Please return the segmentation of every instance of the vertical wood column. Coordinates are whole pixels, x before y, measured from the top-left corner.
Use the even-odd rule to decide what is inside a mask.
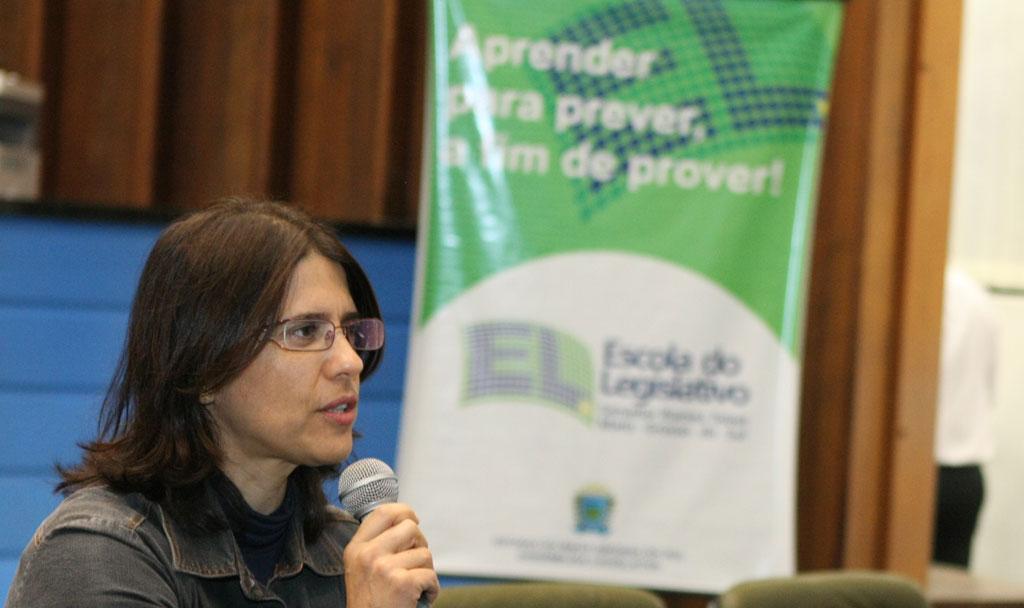
[[[196,0],[176,0],[167,6],[167,52],[165,60],[165,86],[157,198],[159,203],[182,209],[205,207],[212,199],[235,194],[263,195],[269,193],[273,143],[281,9],[277,0],[218,1]]]
[[[147,207],[152,200],[162,37],[161,25],[164,7],[162,0],[99,0],[91,2],[62,2],[53,13],[60,43],[53,54],[59,65],[53,67],[57,82],[46,79],[47,95],[55,95],[54,128],[48,130],[52,139],[43,142],[49,171],[44,172],[44,194],[61,199],[125,206]]]
[[[915,13],[911,3],[886,3],[873,7],[873,43],[865,51],[871,53],[873,70],[859,93],[869,100],[865,105],[870,119],[865,132],[871,146],[867,153],[863,209],[865,229],[862,238],[860,271],[858,278],[857,323],[859,328],[855,350],[858,371],[853,377],[849,479],[845,507],[849,521],[844,530],[842,564],[848,567],[875,568],[884,563],[885,519],[891,507],[887,488],[891,461],[887,447],[892,443],[892,390],[896,379],[894,353],[898,345],[898,321],[905,207],[906,167],[909,163],[908,122],[910,111],[908,101]]]
[[[45,11],[44,0],[0,0],[0,56],[0,69],[17,73],[25,78],[41,82],[43,74],[43,52],[45,25]]]
[[[908,151],[905,124],[908,111],[910,53],[913,33],[913,6],[909,3],[848,2],[841,48],[837,62],[830,123],[824,161],[810,293],[804,367],[800,471],[798,564],[804,570],[846,566],[877,567],[883,539],[880,525],[889,506],[884,490],[890,465],[883,446],[888,445],[892,393],[902,213]]]
[[[797,508],[797,562],[799,570],[836,568],[841,562],[850,438],[851,395],[858,326],[857,317],[858,275],[861,265],[861,243],[864,230],[865,172],[868,166],[870,106],[863,101],[870,98],[874,20],[872,2],[847,2],[841,41],[835,67],[815,229],[806,319],[802,383]]]
[[[291,191],[293,198],[321,217],[357,222],[379,222],[386,218],[389,174],[395,169],[390,167],[392,138],[403,140],[406,134],[393,132],[394,93],[391,78],[399,51],[398,38],[398,0],[381,0],[377,2],[333,2],[329,0],[306,0],[299,16],[299,49],[296,68],[298,72],[295,96]]]
[[[800,569],[871,568],[897,571],[923,581],[930,558],[934,479],[934,420],[942,293],[952,160],[961,5],[958,0],[923,0],[894,3],[881,0],[850,0],[847,7],[823,171],[810,294],[803,383],[798,528]]]
[[[407,225],[415,225],[418,217],[418,205],[421,192],[426,86],[427,63],[426,58],[429,2],[403,2],[398,5],[396,52],[391,78],[393,85],[390,127],[388,173],[385,194],[385,207],[388,220]]]
[[[912,104],[909,177],[901,284],[899,348],[893,429],[892,475],[890,484],[891,504],[887,519],[886,565],[924,582],[930,561],[936,477],[934,443],[944,276],[953,172],[959,56],[963,9],[961,0],[924,0],[919,4],[918,29],[913,69],[914,81]]]

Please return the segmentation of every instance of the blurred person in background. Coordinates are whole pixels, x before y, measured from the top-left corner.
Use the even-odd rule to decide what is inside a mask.
[[[946,270],[942,324],[940,379],[937,413],[937,431],[935,448],[938,472],[935,519],[933,539],[933,561],[967,568],[970,561],[971,547],[984,497],[984,483],[982,465],[994,455],[995,441],[992,417],[995,403],[999,324],[994,304],[985,289],[959,268],[950,265]]]

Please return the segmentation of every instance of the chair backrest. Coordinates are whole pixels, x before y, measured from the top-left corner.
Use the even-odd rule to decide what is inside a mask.
[[[790,577],[766,579],[739,583],[722,594],[717,601],[718,608],[928,608],[928,604],[918,585],[909,579],[889,573],[868,571],[827,571],[801,574]]]
[[[568,583],[527,583],[516,583],[468,585],[443,589],[439,597],[433,604],[434,608],[644,608],[665,608],[665,603],[656,595],[647,591],[622,587]]]

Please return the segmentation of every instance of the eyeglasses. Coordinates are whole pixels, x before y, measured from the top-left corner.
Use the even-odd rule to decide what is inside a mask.
[[[343,334],[353,348],[358,351],[372,351],[380,349],[384,342],[384,322],[378,318],[359,318],[346,321],[337,326],[325,319],[287,319],[280,321],[274,326],[269,338],[285,350],[300,351],[323,351],[332,347],[338,329]]]

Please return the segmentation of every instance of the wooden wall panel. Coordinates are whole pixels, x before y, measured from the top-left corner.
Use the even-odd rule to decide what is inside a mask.
[[[835,568],[841,563],[847,480],[852,377],[857,336],[857,278],[860,265],[865,185],[863,176],[867,167],[869,106],[861,101],[868,98],[872,67],[867,59],[873,44],[873,8],[866,2],[853,2],[848,5],[835,70],[814,238],[803,361],[797,507],[797,563],[800,570]]]
[[[396,50],[393,66],[392,110],[390,124],[388,174],[385,195],[385,207],[388,220],[411,226],[416,223],[421,189],[427,65],[426,59],[428,19],[427,2],[403,2],[398,5]]]
[[[358,222],[380,222],[386,218],[391,137],[403,138],[405,134],[392,132],[391,117],[394,99],[391,80],[396,54],[398,0],[382,0],[378,2],[333,2],[329,0],[306,0],[300,13],[292,157],[291,194],[294,199],[322,217]]]
[[[943,275],[952,162],[960,4],[959,0],[923,0],[895,3],[880,0],[851,0],[848,4],[825,156],[811,283],[803,387],[798,528],[800,569],[869,568],[897,571],[923,582],[929,558],[934,486],[934,418]]]
[[[0,70],[16,72],[26,78],[41,82],[43,67],[42,63],[44,38],[45,8],[43,0],[0,0]]]
[[[419,194],[427,8],[421,2],[336,2],[332,0],[93,0],[77,2],[54,0],[0,0],[0,65],[41,79],[47,92],[42,121],[43,197],[99,205],[191,209],[230,193],[298,200],[320,217],[362,223],[412,226]]]
[[[912,3],[888,3],[871,6],[871,33],[863,50],[871,59],[872,69],[856,93],[870,119],[860,125],[865,137],[863,207],[864,227],[860,249],[860,270],[857,276],[857,332],[850,418],[851,443],[849,448],[848,489],[845,504],[846,521],[842,537],[843,547],[841,563],[846,567],[865,568],[882,567],[885,542],[885,516],[889,509],[887,487],[891,460],[886,446],[891,445],[892,400],[899,286],[903,205],[909,146],[906,138],[914,13]],[[856,18],[868,8],[865,4],[851,6]]]
[[[273,138],[281,9],[278,0],[211,2],[204,0],[176,0],[167,6],[163,110],[156,198],[159,204],[183,209],[203,207],[212,199],[234,194],[267,194],[270,189]]]
[[[56,121],[53,140],[43,143],[53,174],[44,175],[44,193],[62,199],[145,208],[150,204],[153,192],[163,4],[162,0],[98,0],[93,2],[69,2],[60,4],[58,12],[60,39],[58,84],[47,81],[47,92],[59,89],[56,116],[47,117]]]
[[[952,184],[961,25],[963,11],[962,0],[921,0],[915,20],[918,28],[915,53],[910,145],[910,162],[900,316],[898,372],[895,400],[890,510],[887,519],[886,564],[924,581],[930,561],[935,489],[934,443],[944,275]]]

